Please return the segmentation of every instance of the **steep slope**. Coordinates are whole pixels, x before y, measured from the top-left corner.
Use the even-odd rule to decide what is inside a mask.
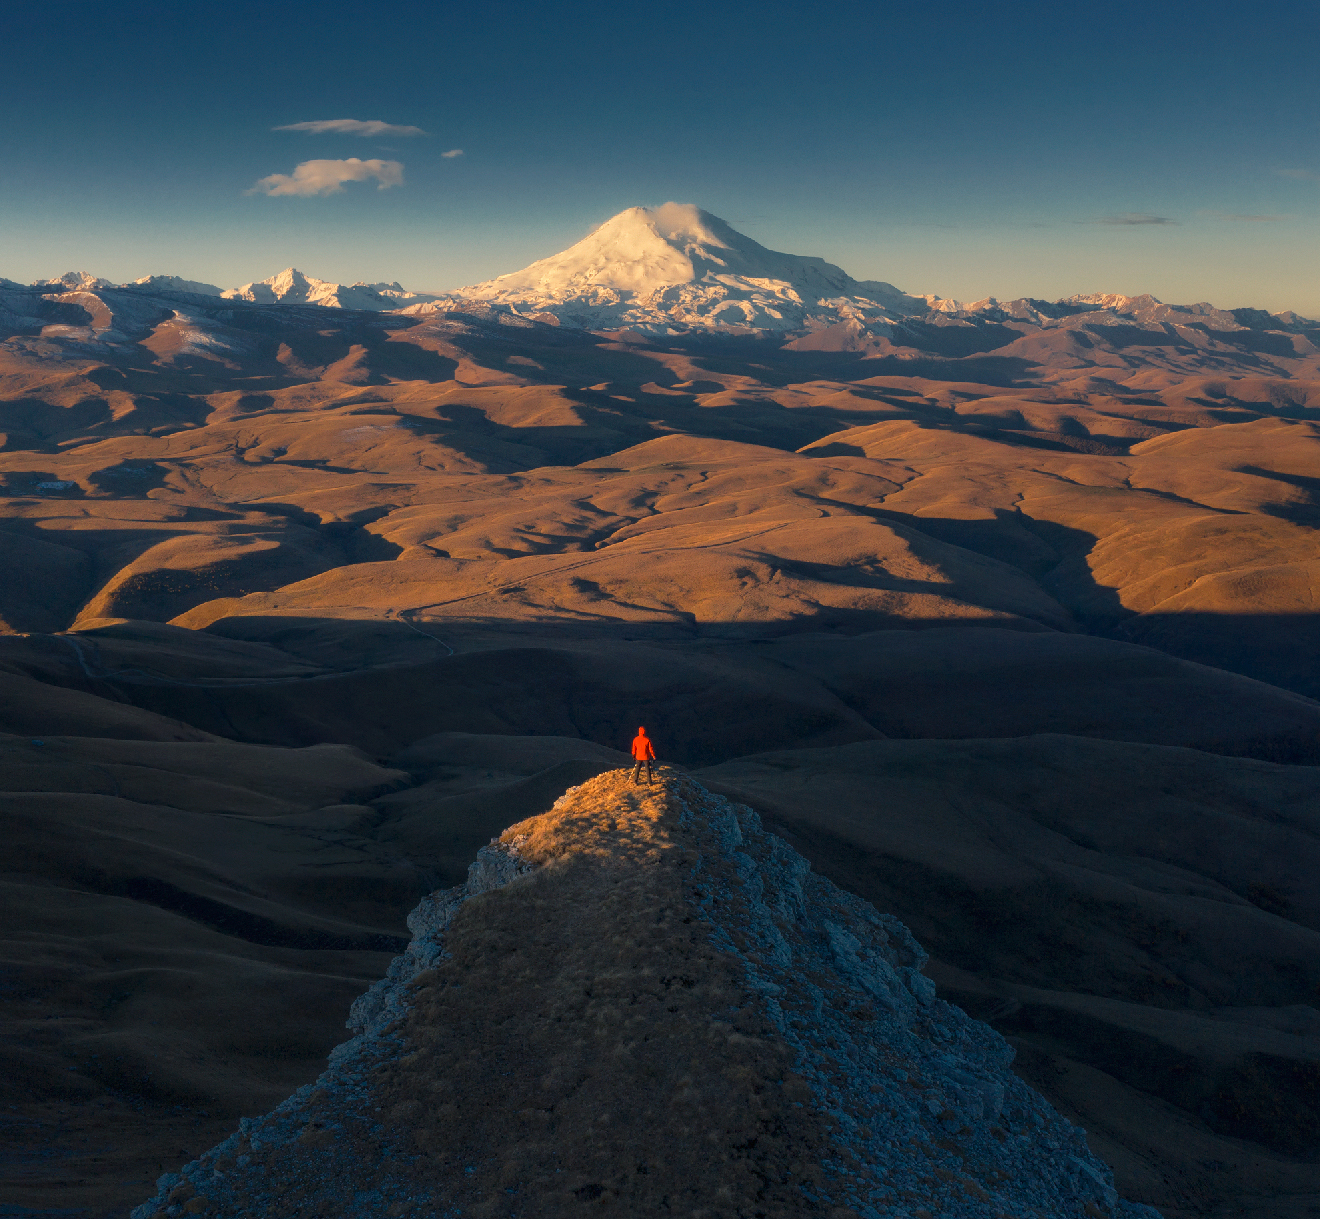
[[[977,648],[980,629],[864,637],[802,636],[751,648],[762,667],[753,674],[739,648],[706,657],[633,644],[563,653],[535,647],[428,662],[440,646],[401,623],[285,620],[231,620],[263,643],[152,624],[123,624],[74,637],[94,670],[121,674],[114,684],[86,679],[66,638],[6,637],[6,660],[32,675],[4,689],[9,739],[0,741],[5,834],[21,845],[24,874],[6,881],[8,983],[0,1007],[12,1074],[26,1089],[8,1094],[13,1141],[53,1159],[52,1173],[34,1179],[17,1160],[2,1166],[0,1187],[16,1204],[126,1212],[158,1172],[221,1140],[240,1114],[260,1113],[318,1073],[352,999],[388,962],[365,938],[398,931],[420,892],[461,883],[476,850],[514,821],[546,810],[565,787],[617,766],[640,709],[666,760],[728,760],[697,777],[755,808],[825,876],[902,918],[929,951],[940,994],[989,1022],[1020,1049],[1014,1068],[1089,1134],[1094,1151],[1114,1166],[1120,1191],[1181,1219],[1219,1214],[1228,1202],[1251,1219],[1305,1219],[1318,1182],[1306,1145],[1318,1116],[1307,1083],[1319,1057],[1313,1000],[1317,899],[1312,845],[1320,770],[1132,742],[1252,734],[1274,714],[1241,679],[1222,694],[1175,680],[1182,663],[1151,653],[1147,672],[1115,664],[1105,642],[1054,633],[994,632],[999,648]],[[386,771],[353,761],[351,750],[245,747],[117,700],[142,692],[143,669],[216,727],[324,740],[343,733],[389,755]],[[880,740],[844,698],[886,728],[1018,739]],[[1085,669],[1034,649],[1049,642],[1094,648]],[[332,668],[393,661],[337,687]]]
[[[824,875],[905,920],[933,957],[928,971],[944,996],[991,1023],[1020,1050],[1016,1069],[1090,1132],[1092,1148],[1113,1165],[1123,1190],[1171,1215],[1230,1213],[1264,1219],[1306,1215],[1317,1190],[1320,1107],[1314,1085],[1320,1058],[1320,1018],[1313,1001],[1320,981],[1320,770],[1210,757],[1191,750],[1039,735],[985,741],[878,741],[750,756],[696,772],[704,784],[754,807]]]
[[[1083,1136],[1007,1070],[1012,1052],[994,1033],[938,999],[920,971],[927,958],[903,925],[812,874],[804,859],[761,829],[758,818],[673,773],[641,792],[615,770],[568,791],[550,812],[513,826],[480,854],[464,887],[431,895],[409,916],[415,939],[350,1016],[359,1036],[336,1051],[326,1075],[160,1184],[157,1197],[134,1211],[135,1219],[171,1213],[369,1215],[579,1213],[584,1201],[616,1215],[700,1210],[711,1217],[931,1213],[977,1219],[1011,1213],[1074,1217],[1155,1215],[1118,1197],[1108,1169],[1090,1154]]]

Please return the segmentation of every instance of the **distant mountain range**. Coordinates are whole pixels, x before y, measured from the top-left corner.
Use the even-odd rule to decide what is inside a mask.
[[[230,289],[173,275],[150,275],[122,285],[84,272],[71,272],[52,280],[35,282],[30,287],[77,292],[96,292],[108,289],[133,290],[153,294],[198,296],[272,304],[306,304],[353,310],[390,311],[401,307],[440,299],[440,295],[410,292],[397,283],[384,283],[344,285],[307,276],[292,266],[267,279]],[[0,280],[0,287],[18,287],[12,281]]]
[[[1029,298],[966,303],[933,295],[913,296],[884,281],[859,281],[823,259],[781,253],[766,248],[699,207],[671,202],[653,209],[634,207],[619,213],[569,249],[510,274],[450,292],[415,293],[394,282],[343,284],[317,279],[291,267],[267,279],[229,289],[169,275],[151,275],[121,286],[77,271],[31,286],[47,297],[116,289],[160,296],[206,297],[263,304],[310,305],[361,311],[431,314],[457,312],[495,315],[587,330],[629,330],[648,335],[690,334],[782,336],[789,348],[878,351],[914,345],[911,319],[942,327],[1012,322],[1072,332],[1106,314],[1108,325],[1179,327],[1195,346],[1198,333],[1270,332],[1299,337],[1290,354],[1301,357],[1317,354],[1312,337],[1317,324],[1290,312],[1273,314],[1257,309],[1222,310],[1210,304],[1166,305],[1150,295],[1081,294],[1053,302]],[[0,288],[31,290],[1,279]]]

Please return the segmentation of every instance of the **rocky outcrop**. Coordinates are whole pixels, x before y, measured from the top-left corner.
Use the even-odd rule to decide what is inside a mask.
[[[464,886],[428,896],[411,915],[411,946],[352,1008],[354,1038],[337,1048],[324,1075],[178,1173],[167,1174],[133,1219],[185,1214],[323,1216],[560,1215],[590,1202],[618,1214],[674,1213],[716,1216],[1091,1217],[1156,1215],[1117,1196],[1109,1169],[1089,1153],[1084,1135],[1008,1070],[1013,1051],[993,1030],[939,999],[921,971],[926,955],[901,923],[814,874],[801,856],[762,828],[756,814],[671,771],[653,788],[631,786],[626,771],[612,771],[568,791],[548,813],[514,826],[480,852]]]

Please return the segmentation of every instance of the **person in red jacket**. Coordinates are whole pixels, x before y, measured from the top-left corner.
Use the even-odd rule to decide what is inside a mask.
[[[651,740],[646,736],[644,727],[638,727],[637,735],[632,742],[632,757],[636,760],[632,776],[634,784],[638,782],[641,768],[644,761],[647,769],[647,784],[652,783],[653,779],[652,763],[656,756]]]

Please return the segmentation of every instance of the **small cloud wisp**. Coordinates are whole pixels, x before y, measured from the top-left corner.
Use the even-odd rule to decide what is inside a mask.
[[[343,160],[311,160],[298,164],[291,175],[273,174],[261,179],[246,193],[274,196],[297,196],[308,197],[341,193],[345,182],[377,180],[379,191],[403,184],[403,163],[376,159],[364,160],[348,158]]]
[[[1279,222],[1293,219],[1292,214],[1253,214],[1231,213],[1219,211],[1207,210],[1199,213],[1209,218],[1223,221],[1255,223],[1266,223]]]
[[[1104,225],[1119,226],[1176,225],[1180,222],[1170,218],[1151,214],[1139,213],[1124,213],[1104,217],[1092,222]]]
[[[420,136],[429,134],[417,126],[395,125],[375,120],[337,119],[303,122],[273,127],[273,131],[296,131],[311,134],[342,134],[363,137],[386,136]]]
[[[441,157],[445,159],[450,159],[462,156],[464,155],[464,149],[452,149],[442,153]]]

